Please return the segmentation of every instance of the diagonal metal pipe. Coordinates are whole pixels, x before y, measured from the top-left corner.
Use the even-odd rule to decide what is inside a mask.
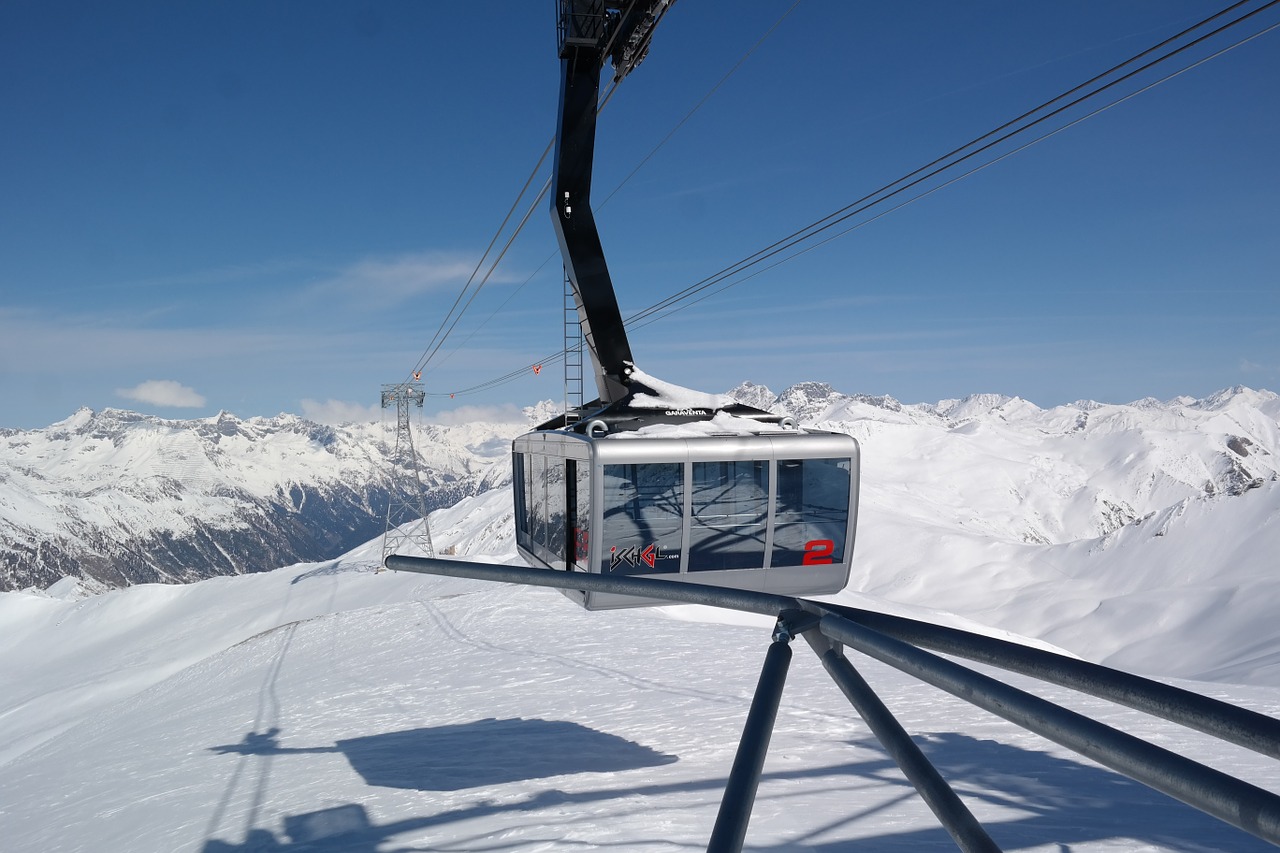
[[[1050,740],[1271,843],[1280,845],[1280,796],[1118,730],[838,615],[828,614],[819,621],[821,633]]]
[[[960,849],[966,853],[1000,853],[1000,849],[978,821],[848,659],[833,647],[820,655],[825,668],[883,746],[934,813]]]
[[[1121,704],[1205,733],[1280,760],[1280,720],[1194,692],[1079,659],[995,638],[902,617],[833,604],[820,604],[819,609],[837,613],[853,621],[910,644],[1016,672]]]

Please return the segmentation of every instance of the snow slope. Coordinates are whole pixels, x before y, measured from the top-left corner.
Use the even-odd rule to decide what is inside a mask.
[[[1242,495],[1193,498],[1099,537],[1055,546],[1002,541],[982,531],[924,524],[867,499],[859,516],[859,537],[850,587],[835,600],[847,599],[855,591],[881,599],[958,613],[979,622],[1040,639],[1088,659],[1147,674],[1280,687],[1280,622],[1273,617],[1280,598],[1280,483],[1272,482]]]
[[[100,686],[78,707],[48,707],[60,729],[42,743],[0,763],[0,829],[8,849],[77,851],[702,849],[711,826],[769,635],[767,628],[668,618],[654,610],[585,614],[557,593],[366,571],[354,560],[161,589],[175,597],[161,606],[157,587],[136,587],[24,617],[31,640],[59,627],[66,651],[89,652],[103,623],[136,625],[111,637],[114,654],[90,665]],[[1268,847],[870,662],[861,668],[1006,850],[1260,850]],[[798,647],[749,834],[752,850],[954,850],[802,644]],[[1102,716],[1274,788],[1280,784],[1277,763],[1176,731],[1098,702],[1079,702]],[[42,675],[33,692],[78,686],[83,673],[71,660],[16,661],[6,654],[6,682]],[[1272,713],[1280,707],[1280,690],[1234,688],[1229,695]],[[233,614],[193,625],[188,616],[202,610]],[[172,648],[189,661],[174,672]]]
[[[768,641],[768,620],[692,607],[586,613],[555,592],[375,571],[377,541],[335,560],[178,586],[147,584],[98,593],[67,579],[41,592],[0,592],[0,848],[19,851],[683,850],[704,848]],[[1033,640],[1191,688],[1280,715],[1280,630],[1274,618],[1280,546],[1277,397],[1234,388],[1209,398],[1112,406],[1087,403],[1047,410],[997,395],[916,406],[800,385],[776,397],[754,385],[751,400],[857,436],[863,444],[863,496],[852,583],[835,600]],[[1256,851],[1271,848],[872,661],[854,661],[1006,851]],[[795,657],[748,837],[750,850],[798,851],[955,849],[801,642]],[[1280,791],[1280,763],[1101,702],[1036,684],[1036,691],[1270,789]],[[509,492],[503,487],[431,515],[437,550],[465,557],[513,561]]]
[[[704,848],[768,641],[768,620],[691,607],[586,613],[555,592],[373,571],[377,542],[339,560],[181,586],[144,585],[80,598],[63,583],[60,596],[0,593],[0,621],[10,639],[0,659],[0,834],[6,849],[80,851],[688,850]],[[854,661],[1006,851],[1258,851],[1272,848],[874,662]],[[748,837],[748,850],[949,850],[955,847],[877,745],[803,643],[798,644]],[[1280,789],[1279,763],[1098,701],[1039,686],[1034,690],[1273,790]],[[508,493],[497,491],[432,515],[433,532],[442,551],[512,561]],[[1280,687],[1197,684],[1188,686],[1272,714],[1280,713]],[[958,618],[897,601],[891,609],[953,622]],[[1225,637],[1218,652],[1247,667],[1257,649],[1228,650]],[[1195,520],[1191,511],[1169,522],[1164,540]],[[1119,648],[1147,661],[1159,658],[1140,642]],[[850,590],[840,597],[864,607],[878,600]],[[988,615],[1007,622],[1008,612],[993,604]],[[1101,571],[1091,582],[1101,590],[1111,575]]]

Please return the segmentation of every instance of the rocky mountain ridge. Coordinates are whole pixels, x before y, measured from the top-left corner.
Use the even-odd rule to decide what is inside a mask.
[[[7,431],[0,437],[0,590],[47,585],[66,575],[118,586],[144,582],[184,582],[220,574],[238,574],[270,566],[334,556],[382,533],[392,490],[412,494],[406,470],[392,465],[393,432],[375,423],[326,426],[291,415],[244,419],[225,413],[198,420],[168,420],[127,411],[83,409],[43,430]],[[509,477],[509,438],[527,428],[523,423],[417,427],[415,437],[428,512],[506,483]]]

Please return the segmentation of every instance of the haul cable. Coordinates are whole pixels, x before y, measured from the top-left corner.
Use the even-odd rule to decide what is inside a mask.
[[[1279,4],[1280,0],[1273,0],[1027,123],[954,160],[949,159],[1080,91],[1246,4],[1248,0],[1242,0],[1130,58],[921,167],[692,285],[628,317],[626,322],[644,326],[675,313],[829,242],[902,207],[954,183],[1202,64],[1280,27],[1280,23],[1271,25],[1044,134],[898,204],[850,227],[692,301],[690,297],[707,290],[773,257],[986,151],[1210,39]],[[529,364],[480,384],[452,392],[449,396],[475,393],[505,384],[527,374],[534,364]],[[552,354],[535,363],[541,365],[558,362],[564,355]]]

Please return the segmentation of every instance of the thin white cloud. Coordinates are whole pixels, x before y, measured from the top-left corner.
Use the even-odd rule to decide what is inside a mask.
[[[294,330],[242,328],[145,327],[128,318],[111,315],[47,315],[30,311],[8,311],[0,307],[0,373],[63,374],[86,368],[145,370],[158,363],[186,366],[249,357],[259,360],[296,352],[321,353],[353,350],[363,339],[353,334],[326,332],[323,337]]]
[[[472,423],[525,423],[529,420],[522,408],[511,404],[492,406],[482,406],[468,405],[426,416],[429,421],[441,425],[456,425]]]
[[[126,399],[162,407],[195,408],[205,406],[206,399],[191,388],[172,380],[147,380],[132,388],[116,389],[116,394]]]
[[[1238,367],[1240,373],[1253,374],[1274,375],[1280,372],[1280,366],[1273,364],[1265,364],[1246,358],[1241,358]]]
[[[233,264],[126,281],[94,282],[81,283],[76,287],[80,291],[109,290],[116,293],[123,291],[158,290],[275,279],[287,276],[313,276],[324,270],[319,263],[298,258],[281,259]]]
[[[350,423],[364,423],[377,422],[389,417],[393,425],[395,420],[394,408],[383,410],[378,406],[333,399],[318,401],[310,398],[300,400],[302,416],[308,420],[335,426]],[[528,419],[522,408],[513,404],[488,406],[468,405],[449,410],[421,416],[425,422],[446,426],[474,423],[526,423]]]
[[[389,257],[367,258],[350,265],[330,278],[317,284],[316,291],[320,293],[339,293],[382,301],[398,301],[433,292],[461,287],[469,279],[476,267],[476,259],[450,253],[438,252],[418,252]],[[494,282],[505,279],[495,276],[489,280]]]
[[[367,423],[380,421],[383,412],[379,406],[365,405],[352,402],[330,399],[322,402],[311,399],[302,399],[300,403],[303,417],[314,422],[336,426],[349,423]]]

